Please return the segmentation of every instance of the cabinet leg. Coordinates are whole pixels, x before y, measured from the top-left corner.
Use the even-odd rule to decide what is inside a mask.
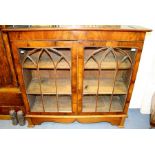
[[[125,119],[127,118],[123,117],[122,116],[120,123],[118,127],[120,128],[124,128]]]
[[[28,127],[31,128],[33,128],[35,126],[32,122],[31,118],[27,118],[28,123]]]

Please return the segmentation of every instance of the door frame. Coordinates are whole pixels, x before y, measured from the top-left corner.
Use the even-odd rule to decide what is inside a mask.
[[[15,68],[20,89],[22,93],[22,96],[24,103],[26,111],[26,114],[43,115],[72,115],[77,114],[77,74],[77,46],[76,42],[70,41],[38,41],[16,40],[12,40],[11,42],[11,46],[13,53],[12,52],[13,57],[14,65],[15,63]],[[29,102],[26,94],[26,90],[23,77],[23,72],[21,64],[20,65],[19,50],[17,49],[24,48],[42,48],[40,47],[52,48],[56,47],[57,48],[70,48],[71,50],[71,70],[70,68],[71,74],[71,81],[72,99],[72,104],[71,102],[72,108],[72,112],[31,112]]]
[[[132,94],[137,73],[139,64],[142,51],[143,43],[144,42],[138,41],[117,41],[84,41],[80,42],[80,45],[78,49],[78,73],[77,71],[78,79],[78,115],[110,115],[127,114],[129,106],[130,101]],[[137,52],[135,56],[135,61],[132,72],[131,77],[131,78],[128,89],[126,99],[124,104],[124,108],[122,112],[82,112],[82,110],[83,102],[82,104],[83,98],[83,89],[84,71],[84,48],[89,47],[104,47],[102,46],[112,47],[116,47],[132,48],[136,48],[137,50]]]

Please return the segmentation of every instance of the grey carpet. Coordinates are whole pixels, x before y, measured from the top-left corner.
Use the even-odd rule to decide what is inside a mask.
[[[45,122],[40,125],[36,125],[33,129],[120,129],[116,126],[113,126],[109,123],[103,122],[99,123],[87,124],[81,124],[77,122],[76,122],[69,124],[56,123],[50,122]],[[141,114],[139,109],[131,109],[130,108],[128,117],[125,122],[125,129],[148,129],[150,128],[149,119],[149,115],[145,114]],[[0,120],[0,129],[28,129],[27,124],[27,122],[25,126],[18,126],[20,125],[14,126],[12,125],[10,120]]]

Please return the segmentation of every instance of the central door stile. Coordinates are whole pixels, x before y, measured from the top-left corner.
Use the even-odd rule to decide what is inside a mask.
[[[82,111],[82,105],[83,91],[83,84],[84,70],[84,50],[83,46],[79,46],[78,49],[78,59],[77,63],[78,62],[77,66],[78,70],[78,76],[77,74],[78,83],[77,87],[78,91],[77,89],[78,93],[78,113],[81,113]]]
[[[78,72],[77,74],[78,67],[77,63],[78,59],[77,60],[78,56],[78,45],[79,44],[75,43],[72,45],[71,56],[72,58],[71,63],[72,65],[71,70],[72,76],[71,74],[72,87],[71,85],[72,89],[72,113],[77,114],[78,110],[78,103],[77,98],[78,94],[77,92],[78,78],[77,80]]]

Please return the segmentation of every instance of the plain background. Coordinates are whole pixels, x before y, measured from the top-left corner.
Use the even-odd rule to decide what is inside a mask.
[[[36,0],[1,0],[0,5],[0,24],[63,24],[80,25],[84,24],[88,25],[96,25],[100,24],[105,25],[111,24],[132,25],[139,25],[150,28],[155,30],[155,17],[154,0],[77,0],[41,0],[43,1]],[[0,153],[3,154],[38,154],[78,154],[120,154],[151,154],[154,150],[154,130],[135,130],[116,130],[74,130],[27,130],[29,131],[21,130],[5,131],[0,130]],[[155,62],[155,32],[147,35],[137,79],[130,107],[141,108],[142,113],[149,113],[151,97],[155,89],[155,68],[154,70]]]

